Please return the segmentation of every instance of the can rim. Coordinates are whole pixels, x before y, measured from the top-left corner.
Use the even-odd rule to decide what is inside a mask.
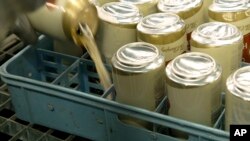
[[[149,63],[156,59],[159,54],[159,50],[154,46],[152,44],[140,42],[137,42],[133,43],[127,44],[123,46],[118,50],[116,54],[117,60],[121,63],[125,65],[132,66],[144,66]],[[135,52],[137,56],[129,56],[130,53],[132,53]],[[144,49],[144,53],[143,50],[140,50],[140,49]],[[150,54],[152,56],[149,56]],[[146,56],[147,54],[148,56]],[[139,56],[140,55],[142,56]]]
[[[244,100],[249,101],[250,101],[250,66],[246,66],[237,70],[232,74],[228,77],[227,82],[227,88],[233,95],[238,97]]]
[[[132,4],[120,2],[111,2],[105,4],[101,7],[97,8],[98,13],[98,17],[102,20],[109,23],[113,24],[124,25],[133,25],[138,24],[143,17],[136,6]]]
[[[191,46],[200,47],[222,47],[226,45],[230,45],[235,43],[239,43],[242,42],[243,38],[243,36],[240,30],[235,26],[229,23],[219,22],[210,22],[201,25],[197,27],[197,29],[192,32],[191,37]],[[223,29],[223,33],[222,31]]]
[[[236,1],[231,1],[219,0],[215,0],[214,3],[211,4],[208,9],[208,13],[209,17],[217,21],[226,22],[234,22],[242,20],[247,18],[250,17],[250,5],[246,0],[244,1],[240,0]]]
[[[172,12],[178,14],[181,18],[186,19],[192,16],[200,10],[201,10],[203,4],[203,0],[193,0],[185,1],[187,0],[178,1],[174,1],[171,3],[175,2],[174,4],[170,4],[169,0],[159,0],[158,4],[157,5],[158,10],[162,12]]]
[[[202,86],[213,82],[218,79],[221,75],[222,70],[221,69],[221,68],[215,61],[211,56],[204,53],[196,52],[189,52],[191,53],[187,53],[180,55],[173,60],[167,65],[166,70],[166,74],[169,79],[178,84],[186,86]],[[194,74],[198,72],[200,72],[200,74]],[[194,70],[194,72],[191,71]],[[196,62],[199,61],[201,62]],[[204,69],[203,71],[201,70]]]

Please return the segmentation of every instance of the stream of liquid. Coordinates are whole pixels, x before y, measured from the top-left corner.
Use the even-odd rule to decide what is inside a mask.
[[[98,49],[93,35],[90,29],[87,24],[82,23],[78,23],[76,30],[73,30],[72,32],[72,36],[75,43],[82,48],[85,48],[89,54],[91,58],[95,64],[96,69],[99,76],[100,82],[104,89],[105,90],[106,90],[111,87],[112,83],[111,82],[110,76],[102,60]],[[106,98],[111,99],[112,99],[111,95],[110,95]]]

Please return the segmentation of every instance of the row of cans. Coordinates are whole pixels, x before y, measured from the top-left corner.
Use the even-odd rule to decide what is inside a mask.
[[[248,13],[250,9],[248,0],[213,0],[167,0],[120,0],[120,2],[112,2],[106,0],[100,1],[101,5],[96,4],[100,21],[99,27],[96,36],[96,41],[106,63],[110,63],[112,55],[122,46],[128,43],[139,41],[147,42],[155,45],[160,48],[165,55],[167,61],[171,60],[182,53],[190,50],[191,33],[200,25],[209,21],[213,21],[229,23],[234,25],[242,32],[244,44],[243,53],[243,61],[250,62],[250,39],[248,39],[250,34],[250,17]]]
[[[170,106],[165,105],[168,109],[167,114],[173,117],[212,127],[221,113],[222,107],[221,92],[222,94],[222,78],[223,70],[213,57],[205,53],[199,52],[190,52],[182,54],[178,56],[167,64],[166,67],[164,54],[155,46],[151,44],[143,42],[136,42],[127,44],[120,48],[112,58],[112,76],[114,85],[116,92],[116,101],[122,103],[134,106],[153,111],[166,95]],[[226,114],[225,116],[226,120],[225,129],[229,130],[229,124],[249,124],[250,122],[249,118],[250,94],[250,66],[246,67],[242,67],[231,73],[226,82],[227,89],[226,92]],[[145,128],[151,128],[149,123],[123,115],[119,117],[123,122]],[[171,130],[171,135],[181,138],[187,138],[187,134],[183,133],[179,131]]]
[[[97,7],[100,20],[100,25],[96,37],[96,41],[106,63],[113,65],[112,73],[114,85],[117,93],[116,101],[142,108],[150,110],[154,110],[163,97],[167,96],[170,103],[168,115],[201,124],[209,126],[213,125],[220,113],[222,108],[221,95],[222,91],[226,93],[226,130],[228,130],[230,124],[249,124],[249,110],[246,109],[250,104],[250,67],[241,68],[241,61],[250,62],[250,55],[248,42],[248,38],[250,19],[248,12],[249,8],[249,4],[248,0],[216,0],[212,1],[206,0],[138,0],[134,1],[126,0],[121,0],[121,2],[110,2]],[[126,117],[121,117],[123,121],[140,126],[147,127],[147,123]],[[184,137],[186,136],[179,132],[172,131],[172,135]]]

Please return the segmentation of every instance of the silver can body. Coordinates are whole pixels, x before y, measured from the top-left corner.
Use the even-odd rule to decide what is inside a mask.
[[[184,22],[178,15],[171,13],[155,13],[157,14],[152,14],[143,18],[139,24],[137,26],[137,35],[138,41],[141,41],[150,43],[155,45],[158,49],[162,51],[165,56],[165,61],[168,62],[170,61],[179,55],[187,51],[186,27]]]
[[[150,44],[141,42],[131,43],[126,45],[119,49],[112,59],[112,71],[113,81],[116,92],[116,100],[117,102],[142,108],[153,111],[165,95],[165,87],[164,70],[165,66],[164,57],[158,49],[154,46]],[[138,126],[147,127],[147,123],[126,117],[127,116],[121,116],[121,118],[124,122],[136,125]]]
[[[187,120],[193,122],[209,126],[213,125],[220,112],[221,108],[221,75],[222,71],[220,66],[216,63],[212,57],[206,54],[202,53],[194,52],[186,53],[179,56],[173,60],[168,64],[166,68],[167,84],[167,92],[170,105],[169,111],[169,115],[175,117]],[[186,138],[186,134],[178,131],[172,131],[173,135],[179,137]]]
[[[136,36],[136,26],[139,22],[141,20],[142,16],[139,12],[138,8],[135,6],[130,4],[119,2],[111,2],[113,3],[108,3],[103,5],[98,11],[98,14],[100,21],[96,36],[96,41],[99,49],[104,61],[108,64],[110,64],[112,56],[114,55],[119,48],[126,44],[137,41]]]
[[[228,132],[230,124],[250,124],[250,118],[249,120],[250,114],[250,108],[249,110],[250,104],[250,66],[248,66],[239,69],[228,77],[227,82],[226,104],[225,123],[226,127],[225,128]]]
[[[191,44],[191,51],[200,52],[206,53],[213,57],[222,67],[223,71],[222,77],[223,89],[221,90],[225,91],[226,89],[226,80],[229,75],[240,67],[242,54],[243,44],[243,38],[242,34],[237,28],[237,27],[231,24],[219,22],[209,22],[211,23],[206,23],[201,25],[192,33]]]

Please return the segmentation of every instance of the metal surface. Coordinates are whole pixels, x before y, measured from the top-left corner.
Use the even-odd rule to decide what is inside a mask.
[[[249,1],[247,0],[236,0],[232,1],[226,0],[216,0],[210,5],[208,13],[209,13],[209,17],[213,19],[214,20],[224,22],[233,22],[245,19],[249,17]]]
[[[98,14],[99,18],[106,22],[114,24],[118,24],[122,26],[129,26],[138,24],[141,19],[142,19],[142,15],[139,13],[139,9],[135,6],[130,4],[119,2],[114,2],[105,4],[100,8],[98,8]]]
[[[158,5],[157,5],[159,10],[163,12],[170,12],[177,13],[181,18],[186,19],[192,16],[199,11],[202,7],[203,1],[201,0],[177,0],[179,1],[173,0],[159,0]]]
[[[214,59],[210,56],[204,53],[192,52],[190,53],[186,53],[181,55],[177,57],[171,62],[169,64],[166,68],[166,73],[169,79],[170,79],[176,83],[186,86],[202,86],[213,82],[217,80],[221,76],[222,70],[220,65],[216,63]]]
[[[137,25],[138,37],[140,39],[147,42],[155,44],[164,44],[171,43],[178,40],[179,39],[186,34],[186,30],[185,29],[186,27],[184,22],[178,15],[171,13],[155,13],[157,14],[152,14],[143,18],[141,22]]]
[[[228,78],[227,83],[227,87],[230,92],[231,93],[235,96],[236,96],[246,101],[250,101],[250,67],[244,67],[240,69],[239,69],[232,75]]]
[[[234,44],[241,42],[242,42],[242,34],[239,29],[235,26],[231,24],[227,23],[219,22],[210,22],[201,25],[195,30],[194,30],[192,34],[191,45],[199,48],[214,47],[219,47]]]
[[[16,116],[21,119],[73,134],[94,140],[108,141],[127,140],[138,140],[149,141],[156,140],[160,141],[171,140],[179,140],[168,135],[167,129],[171,128],[185,132],[189,135],[189,140],[216,141],[228,140],[229,133],[221,130],[189,122],[168,116],[163,114],[142,109],[122,104],[102,98],[102,97],[114,92],[112,88],[104,93],[100,87],[97,75],[94,70],[92,61],[88,60],[56,53],[42,48],[53,45],[51,39],[41,36],[39,42],[36,47],[32,46],[28,47],[23,50],[16,56],[5,63],[1,68],[1,74],[4,81],[9,85],[9,89],[11,93],[12,99],[16,112]],[[153,124],[164,129],[163,131],[148,130],[124,124],[117,118],[117,114],[130,116]],[[63,64],[64,60],[71,62],[70,64]],[[17,70],[17,65],[25,66]],[[166,107],[159,105],[156,109],[158,111],[159,107]],[[160,103],[165,105],[165,102]]]
[[[132,43],[125,45],[119,49],[112,59],[112,63],[115,68],[125,72],[136,73],[143,73],[148,72],[162,66],[162,65],[164,61],[164,57],[160,51],[153,45],[148,43],[140,42],[135,42],[137,43]]]

